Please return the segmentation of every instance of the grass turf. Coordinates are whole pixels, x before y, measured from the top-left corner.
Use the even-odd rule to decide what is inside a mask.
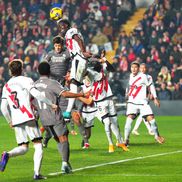
[[[181,142],[182,134],[181,130],[182,126],[182,117],[161,116],[156,118],[161,135],[165,137],[166,143],[162,145],[155,142],[153,136],[149,136],[143,122],[139,130],[141,136],[135,136],[131,135],[130,143],[131,141],[130,152],[123,152],[120,148],[115,148],[115,152],[110,154],[107,152],[108,146],[106,138],[102,124],[96,121],[93,130],[92,138],[90,140],[91,146],[89,150],[81,150],[80,145],[81,139],[80,135],[74,136],[70,135],[69,140],[70,138],[71,154],[70,159],[73,169],[105,163],[139,157],[172,152],[181,150],[181,152],[162,156],[157,156],[136,160],[128,161],[120,163],[76,171],[72,174],[66,175],[49,176],[49,173],[59,172],[61,167],[61,159],[57,150],[56,144],[52,139],[50,142],[47,149],[44,150],[44,156],[42,166],[42,173],[48,177],[47,182],[65,182],[80,181],[78,182],[114,181],[118,182],[120,181],[133,182],[147,181],[147,182],[156,180],[157,181],[181,181],[182,173],[182,169],[181,165],[182,161],[182,146]],[[33,155],[34,149],[31,143],[29,151],[26,155],[10,159],[4,172],[0,174],[0,182],[28,182],[32,181],[33,171]],[[2,116],[0,119],[0,151],[9,150],[16,146],[16,143],[13,130],[9,128]],[[123,130],[125,121],[125,117],[119,117],[119,122],[122,134],[123,134]]]

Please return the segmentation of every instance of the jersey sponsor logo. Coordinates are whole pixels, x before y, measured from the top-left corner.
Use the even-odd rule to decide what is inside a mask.
[[[33,118],[33,116],[24,105],[20,106],[19,99],[17,97],[17,92],[15,91],[11,91],[10,87],[9,87],[7,83],[5,86],[7,90],[10,95],[9,96],[10,99],[13,103],[13,108],[15,109],[19,109],[23,114],[26,113],[27,114],[29,118]]]
[[[141,81],[141,77],[140,77],[136,79],[132,84],[129,91],[129,96],[132,96],[133,98],[133,99],[137,96],[140,91],[142,87],[142,86],[137,87],[136,84],[140,79]],[[134,93],[134,91],[135,91],[135,92]]]

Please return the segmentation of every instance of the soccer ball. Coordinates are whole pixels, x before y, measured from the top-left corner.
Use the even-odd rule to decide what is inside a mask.
[[[62,9],[58,7],[55,7],[51,9],[50,12],[50,19],[54,20],[55,21],[56,21],[62,18],[63,17],[63,13]]]

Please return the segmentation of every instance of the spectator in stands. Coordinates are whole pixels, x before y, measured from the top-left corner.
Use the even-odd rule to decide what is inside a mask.
[[[176,84],[175,85],[175,89],[172,93],[172,99],[177,100],[181,100],[182,98],[182,88],[180,88],[180,84],[178,83]]]
[[[167,83],[171,81],[171,76],[167,67],[166,66],[162,66],[161,70],[158,75],[160,76],[161,74],[163,77],[163,82]]]
[[[181,44],[182,42],[182,34],[181,29],[179,26],[177,29],[177,32],[173,35],[172,40],[173,43],[176,44]]]
[[[104,35],[100,29],[98,29],[97,34],[94,36],[93,37],[91,41],[93,43],[97,45],[98,45],[99,50],[105,49],[104,48],[104,44],[109,42],[109,40],[106,35]]]
[[[161,85],[161,87],[158,93],[158,96],[159,100],[170,100],[171,98],[171,94],[169,90],[167,89],[167,85],[164,81]]]

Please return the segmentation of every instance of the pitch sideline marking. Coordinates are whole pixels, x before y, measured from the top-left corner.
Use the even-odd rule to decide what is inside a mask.
[[[168,152],[156,154],[146,156],[133,158],[126,159],[112,162],[105,163],[94,165],[84,167],[75,169],[74,168],[73,172],[77,171],[81,171],[82,170],[95,168],[104,166],[109,165],[111,165],[120,163],[129,162],[127,161],[141,160],[143,159],[156,157],[168,155],[180,153],[182,153],[182,150],[177,150],[179,151]],[[54,173],[50,173],[47,175],[51,176],[55,176],[60,174],[63,172],[56,172]]]

